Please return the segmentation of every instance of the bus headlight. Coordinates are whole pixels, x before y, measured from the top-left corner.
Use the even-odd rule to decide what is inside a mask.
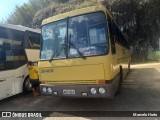
[[[52,94],[50,93],[52,93],[52,89],[50,87],[47,89],[48,93]]]
[[[105,89],[103,88],[99,88],[99,93],[104,94],[105,93]]]
[[[98,91],[94,88],[91,88],[90,91],[92,94],[96,94],[97,92]]]
[[[42,90],[42,92],[46,93],[47,91],[46,87],[43,87]]]

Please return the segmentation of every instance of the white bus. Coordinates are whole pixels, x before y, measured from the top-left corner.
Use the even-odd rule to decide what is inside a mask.
[[[5,24],[0,24],[0,100],[17,94],[23,92],[27,92],[31,90],[31,85],[28,78],[28,72],[26,68],[26,63],[27,65],[28,60],[37,61],[38,61],[39,54],[40,40],[40,30],[37,30],[22,26],[17,25]]]

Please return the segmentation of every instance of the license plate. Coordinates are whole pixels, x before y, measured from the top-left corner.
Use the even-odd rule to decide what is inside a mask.
[[[75,90],[63,90],[63,94],[72,95],[76,94],[75,93]]]

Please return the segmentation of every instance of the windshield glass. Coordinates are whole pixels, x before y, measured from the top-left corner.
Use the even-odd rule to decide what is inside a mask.
[[[62,58],[66,57],[64,53],[63,45],[64,45],[65,40],[66,36],[67,20],[65,19],[66,20],[62,20],[49,24],[48,24],[42,27],[42,35],[41,52],[41,59],[48,60],[52,58],[53,56],[53,60],[55,58]]]
[[[106,54],[108,50],[107,33],[106,24],[106,20],[105,16],[103,12],[98,12],[96,13],[88,14],[75,17],[73,17],[69,19],[68,36],[69,37],[68,39],[70,44],[69,49],[69,57],[77,57],[79,56],[77,51],[74,49],[76,48],[85,56],[89,56]]]
[[[55,59],[66,58],[66,54],[65,51],[67,51],[67,56],[70,58],[87,56],[102,55],[107,54],[108,50],[108,39],[105,14],[102,12],[98,12],[96,13],[92,13],[78,16],[74,17],[68,18],[68,28],[67,25],[67,20],[62,20],[48,24],[42,27],[42,37],[41,54],[41,58],[42,60]],[[67,33],[67,28],[68,30],[68,35],[66,35]]]

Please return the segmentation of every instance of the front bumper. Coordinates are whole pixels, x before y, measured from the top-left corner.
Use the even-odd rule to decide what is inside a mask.
[[[115,92],[114,92],[112,83],[108,83],[110,84],[92,85],[57,85],[41,84],[40,86],[40,90],[42,95],[56,96],[65,97],[71,97],[88,98],[113,98]],[[92,88],[96,88],[97,92],[96,94],[92,94],[90,90]],[[99,88],[103,88],[105,89],[105,93],[103,94],[99,93]],[[74,91],[70,94],[68,94],[64,93],[64,90]],[[46,88],[46,92],[43,91],[44,86]],[[52,92],[48,92],[48,87],[51,91],[52,89]]]

